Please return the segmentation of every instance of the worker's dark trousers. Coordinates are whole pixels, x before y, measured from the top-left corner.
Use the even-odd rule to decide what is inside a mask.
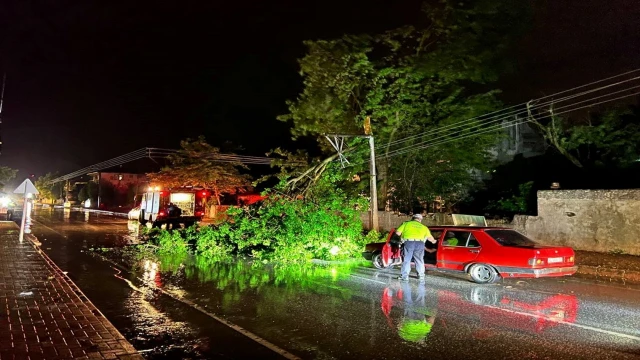
[[[401,272],[402,277],[407,278],[410,272],[411,268],[411,261],[413,260],[417,271],[420,277],[423,277],[425,273],[424,259],[425,243],[421,241],[405,241],[403,249],[403,262]]]

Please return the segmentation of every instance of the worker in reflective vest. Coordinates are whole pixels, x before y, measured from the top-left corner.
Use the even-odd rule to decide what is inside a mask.
[[[426,226],[421,223],[423,218],[421,214],[415,214],[410,221],[403,223],[395,232],[400,235],[403,243],[403,263],[401,273],[400,280],[407,281],[410,273],[412,259],[413,259],[420,281],[424,281],[424,276],[425,272],[424,261],[425,242],[429,241],[435,245],[436,241]]]

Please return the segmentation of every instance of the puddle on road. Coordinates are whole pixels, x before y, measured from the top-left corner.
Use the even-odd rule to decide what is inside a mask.
[[[123,253],[116,251],[107,256],[120,260],[125,259],[135,276],[149,287],[157,287],[212,311],[272,341],[285,341],[289,349],[309,358],[339,356],[341,349],[355,349],[362,355],[381,355],[378,351],[364,350],[373,337],[409,352],[432,346],[451,336],[446,334],[452,328],[469,339],[503,341],[505,330],[521,332],[537,337],[544,333],[553,333],[557,327],[575,322],[579,307],[577,297],[572,295],[553,295],[537,293],[523,295],[498,286],[479,286],[461,282],[462,287],[455,289],[435,289],[409,282],[388,281],[385,285],[369,288],[365,283],[354,286],[352,274],[359,271],[357,263],[349,266],[316,265],[266,266],[260,263],[240,262],[224,263],[191,256],[182,256]],[[347,335],[358,328],[359,336]]]

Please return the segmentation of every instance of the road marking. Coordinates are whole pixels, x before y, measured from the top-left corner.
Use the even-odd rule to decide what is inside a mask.
[[[352,277],[353,277],[357,278],[374,282],[382,284],[387,284],[386,282],[378,281],[380,280],[375,280],[359,276],[351,274],[349,275]]]
[[[209,312],[195,303],[171,293],[163,289],[158,287],[154,284],[138,277],[136,278],[146,285],[154,289],[201,312],[228,327],[242,334],[261,345],[279,354],[287,359],[294,360],[301,360],[301,358],[289,352],[241,327],[221,317]],[[127,269],[107,258],[97,253],[91,253],[94,255],[115,266],[114,269],[118,271],[114,276],[128,283],[131,288],[136,291],[143,292],[130,281],[120,276],[121,270],[129,272],[131,271]]]
[[[33,223],[46,228],[55,233],[61,236],[65,237],[67,236],[54,229],[48,226],[43,223],[32,218]]]
[[[228,327],[242,334],[261,345],[266,347],[286,358],[292,360],[301,360],[301,358],[256,335],[249,331],[227,320],[207,311],[191,301],[173,294],[163,289],[154,286],[153,288],[174,299],[184,303],[201,312]]]
[[[640,341],[640,337],[632,335],[620,333],[612,331],[585,325],[563,321],[549,320],[561,324],[563,324],[580,328],[619,337],[621,337],[633,340]],[[539,316],[532,314],[502,308],[489,305],[482,305],[490,308],[498,310],[526,316],[535,318],[539,318]]]

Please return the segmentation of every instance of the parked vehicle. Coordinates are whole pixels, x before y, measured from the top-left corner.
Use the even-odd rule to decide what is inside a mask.
[[[432,234],[437,240],[434,253],[425,252],[425,266],[427,270],[449,271],[469,274],[472,280],[477,283],[494,283],[502,277],[519,278],[534,278],[573,275],[576,271],[574,250],[569,247],[543,246],[512,229],[492,227],[469,227],[439,226],[430,228]],[[393,228],[385,243],[373,243],[367,244],[363,253],[364,258],[372,261],[376,268],[382,269],[401,264],[402,260],[399,249],[399,240]]]
[[[162,190],[159,188],[150,188],[149,191],[142,195],[139,211],[139,221],[143,224],[150,223],[152,227],[160,227],[163,225],[174,227],[182,223],[186,228],[201,220],[204,215],[204,200],[209,195],[207,191],[190,189],[174,189]],[[135,211],[128,213],[134,215]]]
[[[12,200],[8,195],[4,193],[0,193],[0,219],[10,221],[13,219],[15,207],[15,203]]]
[[[140,213],[141,209],[139,205],[130,210],[128,213],[128,219],[131,220],[139,220],[140,218]]]

